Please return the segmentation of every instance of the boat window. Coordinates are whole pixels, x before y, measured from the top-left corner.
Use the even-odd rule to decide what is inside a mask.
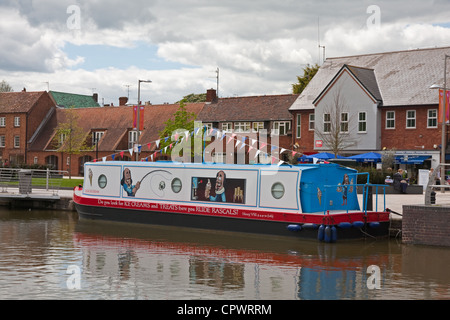
[[[182,183],[180,179],[178,178],[174,178],[171,183],[171,187],[173,192],[175,193],[179,193],[181,191],[182,187]]]
[[[99,187],[103,189],[104,188],[106,187],[107,183],[107,179],[105,175],[103,174],[101,174],[98,179],[98,183]]]
[[[285,189],[282,183],[278,182],[277,182],[273,184],[271,190],[272,195],[275,199],[279,199],[283,197],[285,192]]]

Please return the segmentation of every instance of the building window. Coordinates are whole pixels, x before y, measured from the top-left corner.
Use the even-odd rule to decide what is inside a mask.
[[[349,123],[348,124],[349,120],[348,113],[346,112],[342,113],[341,114],[340,131],[342,133],[348,133]]]
[[[386,129],[395,129],[395,111],[387,111],[386,114]]]
[[[14,126],[16,127],[20,127],[20,118],[21,117],[17,116],[15,117],[14,118]]]
[[[331,114],[327,113],[323,115],[323,132],[326,133],[330,133],[331,131]]]
[[[207,131],[211,130],[213,128],[213,124],[211,123],[204,123],[202,124],[204,129]]]
[[[14,136],[14,148],[20,148],[20,136]]]
[[[437,109],[430,109],[428,110],[428,114],[427,127],[430,128],[437,128]]]
[[[134,144],[137,143],[137,131],[129,131],[128,146],[129,149],[134,147]]]
[[[296,119],[296,138],[301,138],[301,114],[297,114]]]
[[[253,132],[259,132],[264,129],[264,122],[253,122],[252,125]]]
[[[0,138],[0,147],[4,148],[6,145],[5,140],[6,142],[5,135],[1,135]]]
[[[104,135],[104,131],[97,131],[92,133],[92,144],[95,145],[103,136]]]
[[[359,112],[358,117],[358,132],[361,133],[366,133],[367,131],[367,113],[365,112]]]
[[[234,124],[234,128],[235,132],[250,132],[250,122],[235,122]]]
[[[231,122],[225,122],[227,123],[222,123],[222,131],[227,132],[232,132],[233,127]]]
[[[38,164],[38,158],[39,157],[35,156],[33,162],[34,164]]]
[[[315,128],[315,114],[313,113],[311,114],[309,114],[309,130],[314,130]]]
[[[212,155],[212,162],[217,163],[225,163],[226,161],[226,153],[222,152],[214,152]]]
[[[416,128],[416,111],[414,110],[408,110],[406,113],[406,128]]]
[[[290,129],[291,123],[288,121],[276,121],[275,123],[274,121],[273,127],[272,134],[279,135],[287,135],[287,133]]]
[[[4,117],[0,117],[0,127],[5,127],[6,125],[6,118]]]

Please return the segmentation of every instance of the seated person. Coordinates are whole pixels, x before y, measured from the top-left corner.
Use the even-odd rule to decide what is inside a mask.
[[[406,191],[408,184],[407,180],[403,178],[403,170],[399,168],[398,172],[393,175],[393,180],[394,188],[397,190],[401,191],[402,193],[406,193]]]

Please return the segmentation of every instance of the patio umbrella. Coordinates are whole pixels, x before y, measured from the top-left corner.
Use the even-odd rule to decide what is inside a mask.
[[[336,158],[334,154],[333,153],[321,152],[323,153],[319,153],[307,156],[308,157],[311,159],[316,158],[321,160],[325,160],[334,159]],[[338,155],[337,154],[337,159],[345,159],[345,157]]]
[[[347,157],[347,159],[351,159],[355,160],[359,162],[380,162],[382,157],[382,155],[378,153],[372,152],[368,152],[370,153],[366,153]]]

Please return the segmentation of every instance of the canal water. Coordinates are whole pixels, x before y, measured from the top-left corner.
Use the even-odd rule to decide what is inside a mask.
[[[402,245],[398,239],[327,244],[310,241],[229,233],[201,231],[191,229],[80,221],[74,212],[31,210],[10,210],[0,207],[0,299],[59,299],[181,300],[310,300],[314,299],[384,300],[450,299],[450,248],[438,247]]]

